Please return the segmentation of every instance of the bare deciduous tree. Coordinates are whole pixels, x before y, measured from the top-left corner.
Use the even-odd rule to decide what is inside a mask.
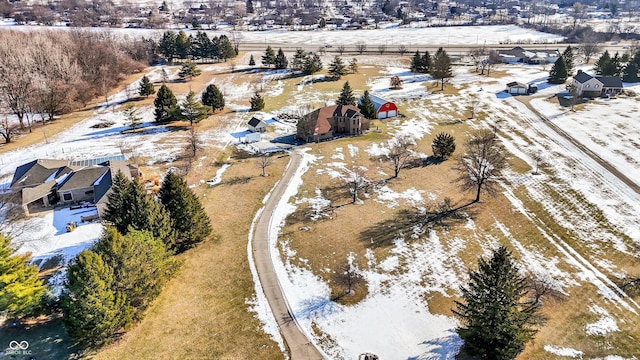
[[[364,279],[360,272],[356,263],[353,255],[350,255],[347,259],[338,265],[335,269],[333,273],[333,279],[336,285],[344,288],[344,294],[350,295],[354,293],[355,287],[364,284]]]
[[[357,166],[353,165],[349,170],[347,185],[352,196],[352,203],[356,203],[358,199],[358,195],[359,191],[363,190],[369,187],[371,182],[366,176],[367,168],[361,166]]]
[[[203,142],[197,130],[196,126],[190,126],[186,139],[187,140],[186,149],[189,155],[189,158],[193,161],[198,153],[203,147]]]
[[[580,40],[580,44],[578,48],[580,52],[584,57],[585,63],[589,63],[590,59],[594,56],[598,54],[602,51],[602,45],[597,39],[596,35],[591,32],[586,31],[583,35]]]
[[[273,159],[270,155],[266,153],[262,153],[256,160],[255,162],[257,166],[261,169],[261,176],[266,177],[264,176],[267,176],[265,169],[273,163]]]
[[[382,55],[385,53],[386,49],[386,44],[380,44],[382,45],[378,45],[377,49],[378,49],[379,54]]]
[[[358,42],[356,45],[356,49],[361,56],[367,49],[367,45],[363,42]]]
[[[471,95],[468,100],[467,108],[470,114],[470,119],[474,119],[480,103],[480,101],[478,97],[474,95]]]
[[[456,181],[464,191],[475,191],[475,198],[473,202],[479,202],[482,189],[490,194],[495,193],[498,181],[500,177],[500,172],[507,166],[507,153],[494,132],[489,130],[481,130],[474,133],[465,143],[465,153],[459,158],[456,167],[460,174]]]
[[[393,178],[397,178],[400,172],[412,159],[414,155],[415,140],[410,135],[398,135],[388,141],[389,152],[385,156],[390,163],[394,173]]]
[[[401,44],[400,46],[399,44],[398,51],[401,56],[403,56],[408,52],[408,48],[403,44]]]
[[[10,120],[7,115],[3,115],[0,119],[0,134],[3,138],[7,144],[10,143],[15,135],[19,134],[19,125]]]
[[[345,51],[345,46],[342,44],[341,44],[336,47],[338,48],[336,48],[340,56],[342,56]]]
[[[546,275],[537,275],[531,274],[527,276],[529,288],[529,297],[531,298],[531,302],[533,306],[540,304],[544,299],[555,300],[562,300],[565,296],[550,276]]]

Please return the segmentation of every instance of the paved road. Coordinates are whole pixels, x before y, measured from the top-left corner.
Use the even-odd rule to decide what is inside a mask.
[[[269,248],[269,234],[271,218],[278,204],[292,177],[300,165],[302,156],[296,151],[292,151],[289,165],[268,200],[254,228],[252,244],[254,260],[263,290],[270,306],[290,354],[291,360],[320,360],[324,358],[300,329],[298,324],[292,316],[274,269]]]
[[[552,122],[545,116],[532,106],[530,102],[531,98],[519,97],[515,98],[524,104],[535,114],[541,119],[543,124],[567,140],[592,159],[638,194],[640,194],[640,185],[622,173],[614,166],[610,163],[606,161],[588,148]]]

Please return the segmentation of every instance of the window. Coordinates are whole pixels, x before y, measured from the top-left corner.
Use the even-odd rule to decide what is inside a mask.
[[[63,200],[66,201],[70,201],[72,200],[72,196],[71,192],[66,192],[62,194],[63,196]]]
[[[595,85],[596,90],[598,87],[599,89],[599,85]]]
[[[585,88],[589,88],[591,86],[587,84],[585,87]]]

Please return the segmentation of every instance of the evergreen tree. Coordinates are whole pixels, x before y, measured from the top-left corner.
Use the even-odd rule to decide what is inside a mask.
[[[200,59],[211,58],[210,54],[213,43],[210,38],[206,34],[206,33],[202,31],[198,31],[195,38],[191,42],[191,54],[194,59]]]
[[[199,122],[208,116],[209,107],[199,102],[195,99],[195,93],[191,90],[187,95],[185,99],[180,103],[179,111],[182,118],[188,121],[192,125]]]
[[[156,122],[167,122],[173,120],[177,106],[177,101],[173,93],[167,86],[163,84],[158,91],[155,98],[154,103],[155,109],[154,114]]]
[[[314,54],[313,56],[307,58],[304,65],[304,72],[306,75],[310,75],[319,71],[323,69],[323,65],[321,60],[318,54]]]
[[[268,46],[265,51],[265,53],[262,57],[262,62],[263,66],[265,66],[270,67],[270,66],[275,64],[275,53],[271,46]]]
[[[176,47],[176,34],[171,31],[164,32],[162,37],[158,44],[158,48],[161,54],[166,58],[169,63],[173,62],[173,60],[176,56],[177,52]]]
[[[456,309],[452,312],[460,318],[462,325],[456,330],[458,334],[464,341],[463,350],[472,355],[476,355],[481,358],[499,360],[512,360],[523,350],[526,343],[534,337],[536,330],[531,327],[534,325],[537,306],[530,302],[521,302],[528,290],[527,280],[519,272],[510,252],[503,246],[493,252],[492,256],[488,261],[482,258],[479,259],[478,270],[469,272],[469,285],[461,287],[463,302],[456,301]]]
[[[132,182],[120,171],[118,171],[113,178],[111,189],[107,196],[107,202],[105,212],[103,218],[110,223],[119,231],[122,233],[126,232],[130,223],[128,219],[128,208],[130,189]]]
[[[154,195],[148,193],[141,182],[134,180],[130,189],[128,208],[128,212],[129,226],[126,231],[120,231],[125,234],[132,229],[146,231],[150,231],[154,237],[163,241],[169,248],[173,247],[174,233],[171,227],[171,220],[167,211],[156,199]]]
[[[249,15],[250,14],[254,13],[254,9],[252,0],[247,0],[246,5],[246,11]]]
[[[596,62],[595,70],[598,75],[605,75],[605,73],[611,66],[611,58],[609,53],[607,49],[601,56]]]
[[[432,68],[430,70],[431,75],[436,79],[441,81],[441,90],[444,90],[444,83],[446,79],[453,77],[451,65],[451,60],[445,50],[441,46],[437,51],[434,57]]]
[[[560,56],[556,61],[552,67],[549,74],[550,74],[546,82],[553,84],[562,84],[567,80],[568,76],[565,60],[563,56]]]
[[[184,31],[180,30],[175,38],[175,46],[176,56],[180,59],[187,59],[191,45],[188,37]]]
[[[336,100],[337,105],[355,105],[355,98],[353,94],[353,92],[349,84],[349,82],[345,82],[342,89],[338,99]]]
[[[185,61],[182,66],[178,74],[179,78],[184,81],[185,80],[189,80],[189,81],[194,77],[201,75],[201,71],[194,62],[190,61]]]
[[[309,57],[307,53],[302,49],[298,48],[295,53],[290,64],[291,69],[294,71],[303,71],[305,67],[305,63],[307,62]]]
[[[330,63],[328,72],[336,80],[347,74],[347,70],[340,56],[335,56],[333,61]]]
[[[142,77],[142,78],[139,85],[139,94],[140,96],[144,96],[145,98],[151,95],[155,94],[155,90],[154,85],[150,82],[149,78],[146,75]]]
[[[455,138],[451,135],[446,133],[441,132],[436,135],[433,140],[432,144],[432,148],[433,156],[440,159],[445,160],[454,153],[456,146],[455,142]]]
[[[122,111],[122,113],[125,118],[126,124],[129,126],[130,130],[134,130],[139,127],[142,123],[142,119],[139,115],[138,109],[132,104],[127,104]]]
[[[255,64],[255,60],[252,54],[250,57],[249,66],[255,66],[256,62]]]
[[[640,80],[638,76],[638,66],[633,62],[629,62],[624,69],[623,77],[623,81],[632,83],[639,82]]]
[[[369,95],[368,90],[365,90],[364,94],[359,100],[358,107],[363,115],[368,119],[373,119],[377,118],[375,106]]]
[[[419,72],[422,67],[422,58],[418,49],[412,58],[411,65],[410,70],[411,68],[411,71],[416,73]]]
[[[286,69],[288,66],[288,61],[282,49],[283,48],[280,48],[275,58],[275,62],[274,64],[276,69]]]
[[[207,106],[209,106],[212,110],[214,112],[223,110],[225,106],[225,102],[223,94],[220,91],[214,84],[209,84],[206,88],[202,95],[202,103]]]
[[[425,52],[422,58],[420,72],[425,73],[430,73],[433,69],[433,63],[432,58],[427,50]]]
[[[250,100],[250,111],[259,111],[263,109],[264,109],[265,105],[264,100],[258,93],[255,93]]]
[[[574,65],[574,56],[573,49],[569,44],[562,54],[563,59],[564,58],[568,77],[573,75]]]
[[[61,297],[61,302],[65,325],[71,338],[83,348],[98,348],[114,341],[114,333],[130,323],[129,310],[125,303],[125,296],[121,293],[117,293],[112,290],[114,283],[113,269],[105,264],[101,256],[90,250],[85,250],[78,255],[74,263],[69,266],[65,290]]]
[[[175,271],[178,263],[173,258],[162,241],[153,237],[150,232],[133,230],[124,235],[120,234],[114,227],[107,227],[101,237],[92,250],[102,258],[105,264],[113,270],[113,281],[111,287],[114,292],[124,294],[125,303],[127,308],[131,309],[131,316],[136,320],[140,320],[143,316],[143,312],[147,307],[160,293],[162,287]]]
[[[358,69],[357,59],[353,57],[349,64],[349,69],[350,73],[354,74],[357,73]]]
[[[192,247],[196,244],[203,241],[206,237],[210,235],[212,230],[210,220],[203,207],[200,201],[186,183],[183,178],[173,172],[169,172],[165,177],[159,192],[159,197],[160,201],[168,211],[172,222],[172,226],[176,233],[175,242],[176,252],[182,252]]]
[[[236,50],[233,46],[229,38],[225,35],[220,35],[218,39],[218,46],[217,44],[218,52],[218,58],[224,61],[228,59],[234,58],[238,54]]]
[[[39,270],[36,265],[30,264],[30,256],[27,254],[17,254],[10,244],[10,238],[0,234],[0,312],[5,314],[10,317],[14,317],[19,318],[28,315],[32,315],[34,310],[39,304],[45,292],[45,286],[38,276]]]

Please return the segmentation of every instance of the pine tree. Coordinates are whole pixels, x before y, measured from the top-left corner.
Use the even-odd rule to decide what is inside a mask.
[[[201,31],[198,31],[195,38],[191,43],[191,52],[192,56],[196,59],[201,59],[210,58],[210,51],[212,47],[213,43],[211,39],[207,36],[205,32]]]
[[[355,105],[355,98],[353,94],[353,92],[349,84],[349,82],[345,82],[342,89],[338,99],[336,100],[337,105]]]
[[[319,71],[322,70],[323,66],[322,62],[318,54],[314,54],[314,55],[306,60],[304,66],[304,72],[306,75],[310,75]]]
[[[411,68],[410,66],[411,71],[417,73],[417,72],[421,72],[422,66],[422,58],[418,49],[416,52],[413,57],[411,63]]]
[[[640,80],[638,76],[638,66],[633,62],[629,62],[626,66],[624,70],[623,77],[623,81],[632,83],[639,82]]]
[[[432,144],[432,148],[433,156],[440,159],[445,160],[454,153],[456,146],[455,142],[455,138],[451,135],[446,133],[441,132],[436,135],[433,140]]]
[[[225,102],[223,94],[220,91],[214,84],[209,84],[206,88],[202,95],[202,103],[207,106],[209,106],[212,110],[214,112],[223,110],[225,106]]]
[[[142,123],[142,119],[139,115],[139,111],[133,104],[129,104],[122,109],[122,113],[125,118],[126,124],[129,126],[130,130],[134,130],[139,127]]]
[[[192,78],[200,75],[201,74],[201,70],[197,68],[197,66],[194,62],[190,61],[185,61],[182,66],[178,74],[179,78],[184,81],[185,80],[192,80]]]
[[[107,196],[107,202],[105,212],[103,218],[110,223],[119,231],[122,233],[126,232],[130,223],[128,219],[128,207],[131,183],[121,171],[118,171],[113,178],[111,189]]]
[[[349,64],[349,69],[350,73],[354,74],[357,73],[358,69],[357,59],[353,57]]]
[[[368,90],[365,90],[364,94],[359,100],[358,107],[363,115],[368,119],[373,119],[377,118],[375,106],[369,95]]]
[[[268,46],[265,51],[265,53],[262,57],[262,62],[263,66],[265,66],[270,67],[270,66],[275,64],[275,53],[271,46]]]
[[[164,32],[162,37],[158,44],[158,48],[161,54],[166,57],[168,62],[172,63],[174,58],[176,57],[176,34],[171,31]]]
[[[187,95],[185,99],[181,102],[179,107],[180,113],[183,119],[187,120],[192,125],[199,122],[208,116],[207,114],[210,108],[207,106],[199,102],[195,98],[195,93],[191,90]]]
[[[191,44],[189,38],[183,30],[180,30],[175,38],[175,44],[176,56],[180,59],[185,59],[188,57],[189,51]]]
[[[563,84],[568,77],[565,59],[561,55],[556,61],[552,67],[549,74],[550,74],[546,82],[553,84]]]
[[[572,76],[573,75],[574,65],[574,58],[573,49],[569,44],[566,49],[564,51],[562,55],[564,58],[568,76]]]
[[[307,53],[302,49],[298,48],[295,53],[290,64],[291,69],[294,71],[300,71],[304,70],[305,66],[305,64],[308,60],[309,57]]]
[[[173,247],[174,233],[171,227],[171,220],[167,211],[160,202],[156,200],[154,196],[148,193],[141,182],[134,180],[130,189],[128,208],[128,218],[131,229],[150,231],[154,237],[163,241],[169,248]],[[128,226],[126,230],[121,233],[125,234],[130,230]]]
[[[125,303],[125,296],[121,293],[117,293],[112,290],[114,283],[113,269],[105,264],[101,256],[90,250],[85,250],[78,255],[74,263],[69,266],[65,289],[61,297],[61,303],[63,311],[64,322],[70,336],[83,348],[98,348],[114,341],[114,332],[130,323],[129,310]]]
[[[611,58],[609,53],[607,49],[605,51],[596,62],[595,70],[598,75],[604,75],[607,70],[611,65]]]
[[[247,0],[246,5],[246,11],[249,15],[250,14],[254,13],[254,9],[252,0]]]
[[[127,307],[131,309],[131,315],[136,320],[141,319],[146,308],[160,293],[162,287],[175,271],[178,264],[173,258],[163,242],[153,237],[150,232],[133,230],[124,235],[120,234],[114,227],[107,227],[101,237],[92,250],[100,255],[106,265],[113,269],[113,277],[112,290],[116,293],[122,293]]]
[[[156,97],[154,101],[155,111],[154,113],[156,122],[167,122],[173,120],[177,106],[177,101],[173,93],[167,86],[163,84],[157,92]]]
[[[493,252],[492,256],[488,261],[482,258],[479,259],[478,270],[469,272],[469,285],[461,287],[463,302],[456,301],[456,309],[452,312],[460,318],[462,325],[456,330],[458,334],[464,341],[463,350],[472,355],[476,355],[482,358],[500,360],[512,360],[523,350],[526,343],[532,339],[537,331],[533,327],[537,308],[533,303],[522,301],[528,290],[527,279],[520,275],[518,267],[513,261],[511,253],[503,246]]]
[[[220,35],[218,39],[218,46],[217,44],[218,52],[218,58],[224,61],[228,59],[234,58],[238,54],[236,50],[233,46],[229,38],[225,35]]]
[[[250,100],[250,111],[261,111],[265,106],[264,99],[257,93],[255,93]]]
[[[249,66],[255,66],[256,62],[255,64],[255,60],[252,54],[250,57],[249,64]]]
[[[330,63],[328,72],[336,80],[347,74],[347,70],[340,56],[335,56],[333,61]]]
[[[139,94],[140,96],[144,96],[146,98],[150,95],[156,94],[155,93],[155,89],[153,83],[151,83],[149,79],[146,75],[142,77],[142,78],[139,85]]]
[[[441,81],[441,90],[444,90],[444,83],[446,79],[453,77],[451,65],[451,60],[445,50],[441,46],[437,51],[434,57],[433,63],[432,67],[428,70],[434,78]],[[426,56],[429,53],[425,53]],[[424,65],[428,67],[428,64]]]
[[[288,61],[281,47],[278,51],[277,55],[276,55],[274,64],[276,69],[286,69],[288,66]]]
[[[203,207],[199,199],[187,185],[183,178],[173,172],[169,172],[165,177],[159,192],[159,197],[160,201],[168,211],[172,222],[172,226],[176,233],[175,246],[177,252],[182,252],[192,247],[196,244],[203,241],[206,237],[210,235],[212,230],[210,220]]]
[[[10,244],[10,238],[0,234],[0,312],[12,317],[19,318],[28,315],[32,315],[34,310],[40,303],[46,288],[38,277],[39,270],[37,266],[30,263],[30,256],[27,254],[17,254]]]

